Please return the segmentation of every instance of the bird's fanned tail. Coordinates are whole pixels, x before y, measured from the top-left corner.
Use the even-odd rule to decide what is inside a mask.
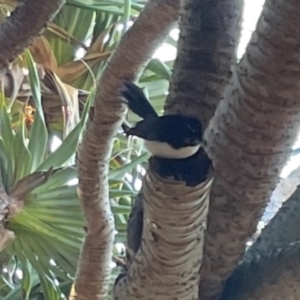
[[[124,99],[128,106],[131,111],[140,117],[144,119],[148,117],[158,117],[158,116],[154,109],[151,105],[143,92],[138,86],[131,82],[127,81],[125,81],[123,89],[121,91],[121,95],[123,99]]]

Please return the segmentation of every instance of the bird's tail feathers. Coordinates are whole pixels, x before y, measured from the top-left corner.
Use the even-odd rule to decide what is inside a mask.
[[[130,110],[140,117],[144,119],[149,116],[153,117],[157,117],[158,116],[154,109],[148,100],[143,92],[138,86],[131,82],[127,81],[125,81],[123,89],[121,91],[121,95],[124,99],[128,106]]]

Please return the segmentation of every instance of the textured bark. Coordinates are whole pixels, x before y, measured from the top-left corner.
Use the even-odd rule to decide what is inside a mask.
[[[136,198],[130,215],[127,224],[127,248],[129,248],[135,254],[138,250],[140,246],[141,242],[142,233],[143,225],[143,196],[140,192]]]
[[[134,258],[126,275],[119,278],[114,290],[114,299],[145,299],[162,299],[166,300],[177,299],[198,299],[199,267],[200,269],[204,240],[204,234],[206,227],[206,219],[208,208],[210,187],[212,182],[212,177],[194,187],[187,187],[185,183],[161,178],[150,169],[144,178],[142,190],[144,210],[143,229],[143,236],[140,248]]]
[[[95,112],[92,121],[89,125],[83,139],[82,146],[79,152],[79,186],[81,202],[87,219],[87,235],[83,247],[78,267],[73,297],[80,299],[104,299],[108,289],[113,238],[114,223],[109,204],[108,193],[108,160],[110,156],[113,138],[122,121],[125,109],[119,98],[119,91],[125,79],[132,79],[144,64],[151,58],[152,54],[178,20],[179,1],[169,0],[150,0],[138,19],[122,39],[117,50],[113,54],[98,84],[95,102]]]
[[[266,256],[264,256],[250,262],[245,262],[241,264],[227,283],[222,300],[271,300],[284,299],[295,300],[300,299],[300,274],[299,270],[300,266],[300,243],[296,243],[279,250],[274,251]]]
[[[300,116],[299,86],[300,66],[300,31],[299,24],[300,2],[296,0],[268,0],[246,52],[238,67],[234,70],[232,79],[219,106],[206,132],[207,150],[214,163],[215,171],[215,179],[211,197],[208,228],[206,238],[204,262],[201,274],[200,299],[216,299],[222,290],[222,282],[227,279],[244,252],[246,239],[254,233],[257,223],[268,200],[278,181],[278,176],[288,157],[290,149],[298,133]]]
[[[287,178],[281,178],[279,183],[277,185],[271,196],[271,198],[266,208],[262,217],[262,221],[266,224],[272,219],[285,201],[291,197],[291,196],[295,191],[300,182],[300,169],[299,167],[293,171]]]
[[[178,56],[174,65],[174,71],[166,104],[166,109],[168,113],[182,113],[199,117],[206,128],[215,111],[218,104],[221,99],[224,89],[231,77],[231,67],[236,61],[236,50],[240,35],[243,1],[239,0],[182,0],[183,7],[181,8],[180,37],[178,43]]]
[[[9,63],[13,60],[27,47],[32,44],[35,38],[43,32],[47,25],[47,22],[51,21],[66,1],[64,0],[49,0],[45,1],[27,0],[19,1],[19,5],[12,13],[5,22],[0,25],[0,75],[1,75]]]
[[[245,254],[245,258],[249,260],[257,256],[262,256],[267,255],[275,249],[283,248],[293,242],[300,241],[300,228],[299,224],[300,218],[300,186],[294,193],[283,205],[279,211],[276,215],[263,230],[257,240],[249,249]]]

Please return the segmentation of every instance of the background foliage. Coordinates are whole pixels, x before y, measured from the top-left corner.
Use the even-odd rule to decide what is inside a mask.
[[[7,223],[7,228],[15,233],[17,239],[0,253],[0,259],[2,270],[0,278],[0,299],[63,299],[69,294],[84,233],[85,224],[77,196],[76,151],[89,114],[89,109],[93,112],[93,95],[96,80],[100,75],[125,30],[138,15],[143,6],[141,2],[126,0],[103,1],[97,0],[69,0],[41,37],[17,59],[3,80],[0,98],[0,174],[6,191],[10,197],[14,197],[20,205],[24,205],[24,209]],[[116,257],[124,255],[122,246],[126,239],[126,225],[134,197],[139,187],[145,161],[148,157],[137,140],[127,140],[121,133],[115,138],[113,152],[110,162],[110,200],[115,219],[116,231],[114,253]],[[172,61],[163,62],[153,58],[146,67],[140,79],[140,86],[144,88],[156,110],[160,112],[163,106],[171,71]],[[3,0],[0,4],[0,22],[4,21],[7,15],[16,5],[15,1]],[[112,261],[112,283],[119,270]],[[174,47],[177,43],[170,35],[165,42]],[[129,122],[137,121],[136,117],[130,114]]]

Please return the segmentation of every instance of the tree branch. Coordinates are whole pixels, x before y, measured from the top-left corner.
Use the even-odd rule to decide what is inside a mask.
[[[88,224],[87,235],[83,247],[78,267],[75,285],[75,289],[78,299],[103,299],[107,293],[112,249],[114,224],[109,204],[108,193],[108,160],[110,156],[113,138],[123,119],[125,110],[119,98],[119,92],[124,79],[133,79],[142,66],[149,60],[157,47],[163,40],[177,21],[179,8],[179,1],[169,0],[150,0],[138,19],[123,37],[118,48],[112,56],[98,84],[95,102],[95,113],[92,121],[89,125],[83,139],[82,146],[79,152],[79,185],[81,202]]]
[[[237,45],[239,41],[242,15],[243,1],[237,0],[184,0],[182,10],[181,8],[180,37],[178,43],[178,54],[174,66],[174,71],[170,87],[170,92],[167,98],[166,107],[167,112],[172,113],[182,113],[199,117],[206,128],[215,111],[218,104],[221,99],[224,89],[231,77],[231,66],[236,63],[236,53]]]
[[[227,283],[221,299],[224,300],[250,300],[254,299],[259,300],[290,299],[300,299],[300,286],[299,288],[300,275],[299,271],[300,265],[300,244],[298,241],[297,243],[286,245],[281,249],[274,250],[266,255],[257,258],[250,261],[246,261],[239,266]]]
[[[250,260],[257,256],[261,256],[266,255],[277,249],[282,248],[290,244],[290,243],[300,241],[300,228],[299,224],[300,208],[300,187],[298,187],[292,196],[285,202],[283,204],[281,208],[275,216],[269,223],[262,231],[256,242],[249,248],[245,255],[246,260]]]
[[[273,192],[265,210],[261,220],[263,223],[268,224],[270,220],[274,217],[284,202],[285,202],[292,196],[300,182],[300,167],[299,167],[293,171],[285,178],[280,178],[279,182]]]
[[[205,253],[200,290],[201,300],[214,299],[220,294],[222,287],[222,282],[226,280],[240,259],[245,249],[245,241],[254,233],[258,221],[268,200],[278,181],[279,174],[285,163],[299,130],[300,110],[299,94],[300,58],[300,30],[298,30],[300,2],[296,0],[270,0],[266,3],[256,30],[252,37],[246,53],[238,66],[234,71],[232,80],[225,93],[224,99],[218,107],[215,115],[206,131],[207,150],[214,163],[215,171],[215,179],[211,197],[208,228],[205,247]]]
[[[48,22],[52,20],[56,14],[64,4],[66,0],[49,0],[45,1],[27,0],[19,1],[19,5],[11,14],[6,21],[0,25],[0,75],[11,61],[15,59],[25,48],[32,44],[35,38],[43,32]]]

